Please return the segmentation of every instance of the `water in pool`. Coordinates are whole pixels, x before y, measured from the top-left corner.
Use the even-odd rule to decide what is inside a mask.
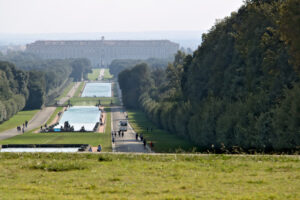
[[[86,131],[93,131],[93,127],[94,128],[96,123],[100,121],[100,118],[101,112],[98,107],[92,106],[73,106],[75,107],[70,107],[68,110],[63,113],[62,117],[59,122],[59,124],[54,128],[59,128],[64,125],[64,121],[68,121],[71,126],[74,126],[74,131],[79,131],[83,125]]]
[[[111,97],[111,83],[87,83],[85,86],[84,90],[81,96],[84,97]]]

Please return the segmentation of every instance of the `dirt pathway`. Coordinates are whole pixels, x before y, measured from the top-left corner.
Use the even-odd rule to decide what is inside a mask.
[[[124,134],[124,137],[120,136],[119,138],[118,133],[115,139],[115,143],[111,146],[113,146],[113,151],[116,152],[127,152],[144,153],[148,153],[150,149],[148,147],[144,149],[143,143],[139,140],[137,141],[135,137],[135,132],[131,127],[129,124],[128,129]],[[112,118],[112,130],[114,131],[118,131],[119,129],[119,122],[120,120],[124,120],[126,119],[121,107],[113,107],[111,108]]]
[[[42,109],[37,113],[34,116],[29,122],[27,128],[25,128],[25,132],[38,128],[46,123],[54,111],[55,111],[56,107],[46,107]],[[3,131],[5,132],[0,133],[0,140],[2,140],[16,136],[22,134],[22,132],[17,130],[16,126],[15,128],[9,130]]]
[[[62,105],[63,104],[72,97],[73,97],[73,96],[77,90],[77,89],[80,85],[81,82],[76,82],[75,84],[68,93],[65,97],[61,98],[58,102],[59,105]]]

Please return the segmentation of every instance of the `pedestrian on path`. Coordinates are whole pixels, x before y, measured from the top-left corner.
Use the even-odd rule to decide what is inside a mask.
[[[150,141],[150,147],[152,150],[153,146],[154,146],[152,141]]]
[[[140,136],[141,141],[143,141],[143,135],[141,133]]]
[[[144,139],[143,142],[144,148],[146,148],[146,139]]]
[[[138,133],[136,133],[136,140],[138,140]]]
[[[115,142],[115,138],[113,136],[112,141],[113,145]]]
[[[124,136],[124,131],[122,131],[122,139]]]

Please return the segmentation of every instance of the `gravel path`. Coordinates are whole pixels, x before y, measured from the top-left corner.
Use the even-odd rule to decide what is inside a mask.
[[[149,148],[144,148],[143,143],[139,140],[138,142],[135,138],[135,132],[131,127],[129,124],[128,129],[124,134],[124,137],[118,136],[118,133],[115,139],[115,143],[111,146],[113,146],[113,152],[128,152],[143,153],[147,153],[149,152]],[[126,119],[125,115],[122,111],[122,107],[113,107],[111,108],[112,118],[112,130],[114,131],[118,131],[119,129],[119,122],[120,120],[124,120]]]
[[[77,89],[80,85],[81,82],[76,82],[76,83],[71,89],[65,97],[61,98],[58,102],[59,105],[62,105],[63,104],[72,97],[73,97],[73,96],[75,93]]]
[[[36,114],[34,116],[29,122],[27,128],[25,128],[25,132],[35,129],[46,123],[54,111],[55,111],[56,107],[45,107],[42,109]],[[22,134],[22,132],[20,131],[18,132],[16,127],[14,128],[9,130],[3,131],[5,132],[0,133],[0,140],[2,140],[16,136]],[[24,122],[20,122],[21,125]]]

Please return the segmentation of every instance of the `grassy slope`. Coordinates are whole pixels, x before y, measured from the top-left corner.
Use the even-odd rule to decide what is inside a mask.
[[[21,111],[16,114],[7,121],[3,122],[4,123],[0,124],[0,132],[10,129],[15,128],[19,125],[22,125],[26,120],[28,121],[40,110],[30,110],[28,111]]]
[[[39,134],[33,133],[26,133],[22,135],[18,135],[18,136],[1,141],[0,140],[0,144],[89,144],[95,146],[99,144],[101,144],[103,148],[103,151],[110,152],[111,150],[111,140],[110,136],[111,130],[110,122],[111,124],[110,111],[108,108],[107,113],[107,124],[105,134],[101,133],[37,133]],[[59,112],[59,108],[55,111]]]
[[[98,77],[100,72],[100,69],[92,69],[92,73],[88,73],[88,79],[94,81],[92,80],[97,80]]]
[[[138,134],[142,133],[148,142],[152,141],[154,144],[154,151],[157,152],[170,152],[183,151],[181,150],[187,151],[191,151],[193,150],[193,146],[187,141],[165,131],[156,127],[150,120],[148,120],[143,112],[135,110],[129,110],[128,113],[128,118],[131,125]],[[146,130],[148,126],[148,128],[152,127],[153,131],[151,132]]]
[[[64,90],[62,94],[58,97],[54,100],[59,100],[67,95],[68,93],[75,84],[75,82],[71,82]]]
[[[1,153],[0,158],[0,196],[4,199],[152,199],[263,199],[300,199],[300,179],[299,170],[300,166],[299,157],[283,156],[243,156],[209,155],[198,156],[184,155],[146,155],[92,154],[15,154]]]
[[[105,69],[103,79],[105,80],[109,80],[113,78],[113,75],[111,75],[109,69]]]
[[[85,83],[83,82],[81,82],[75,93],[73,97],[80,97],[81,93],[82,89],[83,90]]]

